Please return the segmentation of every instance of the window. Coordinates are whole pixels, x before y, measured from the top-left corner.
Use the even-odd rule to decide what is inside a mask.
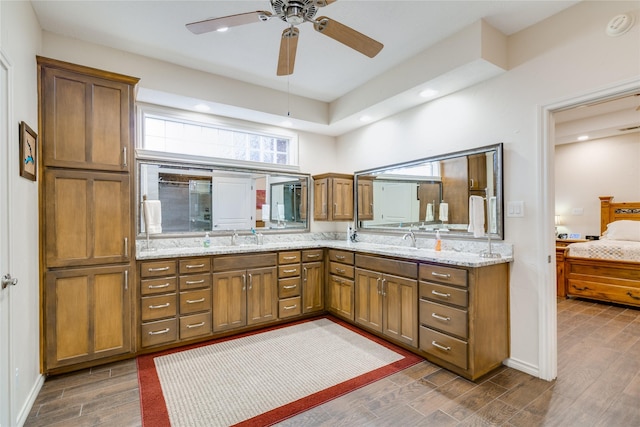
[[[208,122],[199,115],[193,118],[185,117],[186,113],[180,115],[157,113],[143,109],[139,116],[141,121],[140,126],[141,131],[140,148],[149,151],[224,159],[242,162],[253,162],[287,166],[297,166],[297,139],[291,135],[279,135],[257,129],[244,129],[213,122]]]

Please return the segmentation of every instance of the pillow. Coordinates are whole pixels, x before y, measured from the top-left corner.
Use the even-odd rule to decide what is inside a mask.
[[[640,221],[626,220],[620,220],[608,224],[607,229],[603,234],[602,239],[617,240],[640,241]]]

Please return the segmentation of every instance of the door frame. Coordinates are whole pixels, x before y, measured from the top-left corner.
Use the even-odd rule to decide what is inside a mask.
[[[543,214],[538,217],[537,225],[539,230],[552,230],[555,225],[555,130],[554,113],[564,109],[575,107],[579,105],[617,97],[636,92],[640,86],[640,78],[633,78],[575,96],[562,99],[539,107],[538,111],[539,137],[538,164],[541,172],[538,203]],[[538,268],[544,285],[541,289],[538,306],[539,332],[539,359],[538,374],[540,378],[550,381],[557,377],[557,298],[555,252],[555,234],[544,232],[541,234],[548,237],[538,240],[538,253],[545,255],[539,259]]]

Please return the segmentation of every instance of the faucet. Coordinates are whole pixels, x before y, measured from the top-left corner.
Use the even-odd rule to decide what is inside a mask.
[[[402,239],[405,240],[408,238],[410,238],[412,243],[412,247],[415,248],[417,248],[416,243],[416,237],[412,229],[410,228],[408,233],[407,233],[403,235]]]

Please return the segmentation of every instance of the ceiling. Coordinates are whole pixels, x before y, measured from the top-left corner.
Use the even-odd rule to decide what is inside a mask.
[[[315,31],[312,25],[306,22],[299,25],[300,34],[294,73],[290,76],[277,76],[276,71],[281,33],[288,25],[277,18],[235,27],[224,33],[213,32],[195,35],[186,29],[185,24],[206,19],[255,11],[272,11],[269,0],[251,1],[243,0],[223,1],[157,0],[127,1],[120,0],[83,1],[31,0],[33,8],[42,28],[49,32],[141,55],[332,105],[338,105],[351,94],[370,89],[367,85],[385,78],[389,87],[411,69],[414,58],[481,19],[507,36],[522,30],[576,4],[580,0],[528,1],[433,1],[429,0],[387,1],[341,0],[319,9],[317,16],[326,16],[350,27],[384,44],[382,51],[373,58],[369,58]],[[388,99],[378,102],[383,117],[429,100],[411,101],[403,100],[400,91],[383,95]],[[230,105],[217,110],[216,114],[270,124],[279,124],[271,115],[256,111],[248,112]],[[145,91],[143,86],[138,96],[147,96],[144,100],[189,109],[194,100],[155,91]],[[324,126],[294,128],[332,135],[338,135],[363,124],[332,123],[330,119]],[[478,69],[470,68],[446,78],[460,80],[450,88],[449,93],[478,82]],[[576,121],[575,117],[565,113],[557,121]]]

